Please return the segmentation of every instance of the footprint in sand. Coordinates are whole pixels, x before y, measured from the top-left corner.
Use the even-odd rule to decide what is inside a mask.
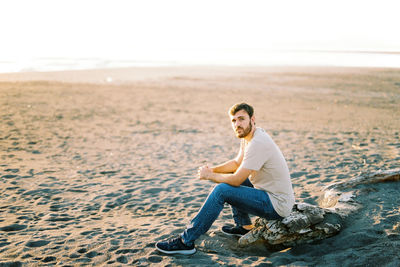
[[[162,261],[162,257],[158,256],[150,256],[146,259],[150,262],[153,263],[160,263]]]
[[[42,262],[47,263],[51,262],[56,261],[56,257],[52,256],[49,256],[45,257],[43,260],[42,258]]]
[[[0,228],[0,231],[10,232],[15,231],[19,231],[24,229],[28,227],[25,225],[15,224],[11,224],[13,225],[5,226]]]
[[[307,172],[302,171],[298,172],[291,173],[290,177],[291,175],[291,178],[298,178],[303,176],[307,174]]]
[[[121,256],[116,259],[117,261],[117,262],[126,264],[127,262],[128,264],[128,260],[126,256]]]
[[[88,252],[87,251],[87,249],[86,248],[82,248],[77,251],[77,252],[81,254]]]
[[[143,191],[143,192],[148,194],[155,195],[161,192],[167,190],[163,188],[154,187],[156,188],[150,188]]]
[[[39,240],[35,241],[28,241],[26,244],[27,247],[29,247],[33,248],[45,246],[50,243],[50,241],[42,240]]]
[[[103,255],[103,253],[99,253],[95,251],[92,251],[90,252],[85,255],[86,257],[92,259],[90,258],[94,258],[94,257]]]

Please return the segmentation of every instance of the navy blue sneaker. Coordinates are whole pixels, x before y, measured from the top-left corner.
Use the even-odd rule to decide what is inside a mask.
[[[158,250],[163,253],[168,254],[177,254],[190,255],[195,253],[196,251],[194,244],[190,246],[188,246],[182,242],[181,237],[176,238],[161,242],[157,242],[155,246],[157,250]]]
[[[226,225],[222,227],[222,232],[225,234],[233,236],[238,236],[240,237],[248,233],[251,230],[247,230],[245,229],[241,226],[234,226],[234,227]]]

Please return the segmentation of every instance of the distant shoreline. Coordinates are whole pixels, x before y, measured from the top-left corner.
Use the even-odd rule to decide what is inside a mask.
[[[36,57],[20,59],[4,59],[0,61],[0,73],[36,72],[82,70],[124,68],[129,67],[169,67],[204,66],[265,67],[296,67],[311,66],[318,67],[322,66],[333,67],[367,67],[390,68],[400,68],[400,52],[394,51],[342,50],[344,51],[330,50],[264,50],[260,49],[246,50],[222,49],[220,50],[205,50],[181,51],[163,52],[158,54],[136,55],[129,55],[125,58],[109,57]]]
[[[361,67],[347,67],[325,66],[210,66],[166,66],[113,68],[55,71],[41,71],[4,73],[0,73],[0,82],[21,82],[40,81],[53,82],[76,83],[112,84],[116,85],[163,79],[183,79],[187,78],[194,79],[198,79],[221,78],[233,76],[240,76],[251,73],[257,74],[268,73],[293,73],[293,74],[305,72],[320,73],[324,74],[329,73],[361,73],[393,71],[397,72],[399,68]]]

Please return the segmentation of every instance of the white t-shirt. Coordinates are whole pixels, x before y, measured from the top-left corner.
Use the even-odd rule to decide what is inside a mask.
[[[242,167],[256,171],[255,175],[250,175],[249,179],[256,189],[259,189],[267,192],[271,200],[273,206],[275,210],[280,216],[285,217],[289,215],[291,211],[295,201],[289,170],[285,159],[281,151],[269,135],[261,128],[256,128],[253,137],[250,142],[246,144],[244,138],[241,144],[241,149],[244,149],[244,155],[242,163]]]

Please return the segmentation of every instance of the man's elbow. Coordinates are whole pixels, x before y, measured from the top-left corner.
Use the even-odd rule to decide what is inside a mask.
[[[233,183],[232,186],[237,187],[238,187],[242,184],[240,183]]]
[[[239,163],[237,159],[235,158],[236,159],[232,159],[231,161],[234,165],[236,169],[238,168],[240,164]]]
[[[243,179],[239,177],[237,179],[233,179],[231,182],[231,185],[237,187],[241,185],[245,179]]]

